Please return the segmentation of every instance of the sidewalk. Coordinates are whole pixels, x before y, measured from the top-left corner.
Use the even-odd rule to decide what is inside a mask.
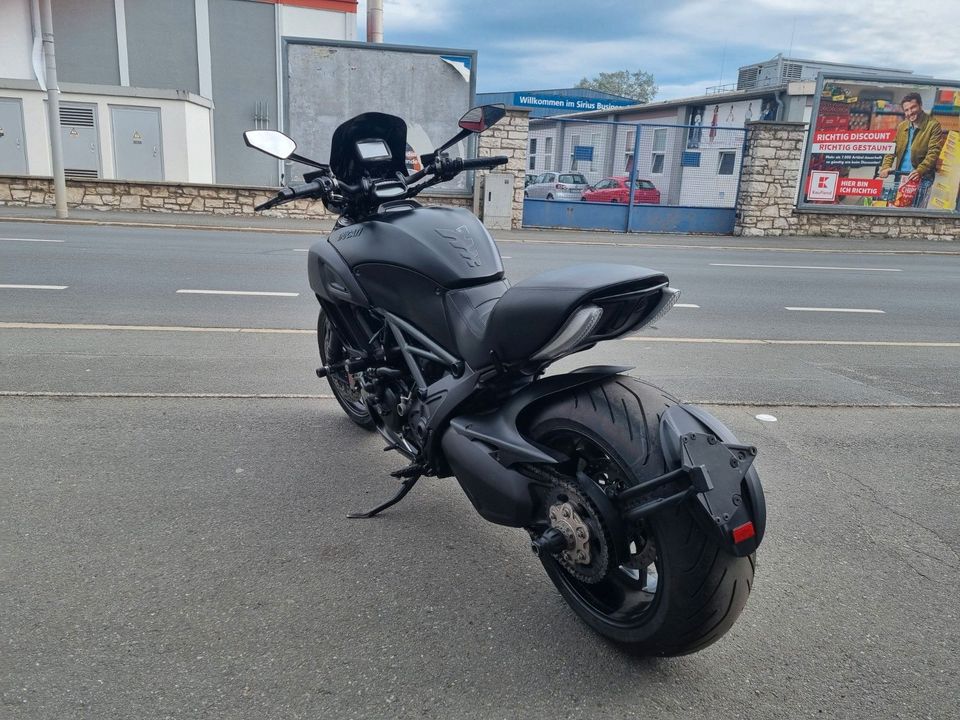
[[[960,243],[906,239],[811,237],[800,236],[780,237],[746,237],[711,235],[623,233],[530,228],[519,230],[496,230],[491,233],[499,242],[601,244],[625,246],[716,247],[750,249],[831,251],[960,255]],[[315,234],[331,232],[332,220],[309,220],[246,215],[242,216],[118,211],[105,211],[70,209],[68,220],[57,220],[53,208],[0,206],[0,223],[7,221],[46,222],[193,229]]]

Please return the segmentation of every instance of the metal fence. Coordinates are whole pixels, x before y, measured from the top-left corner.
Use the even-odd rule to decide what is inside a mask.
[[[524,226],[530,226],[639,231],[651,230],[666,231],[730,232],[738,193],[746,130],[717,123],[682,125],[670,124],[597,122],[552,118],[531,121],[527,151]]]

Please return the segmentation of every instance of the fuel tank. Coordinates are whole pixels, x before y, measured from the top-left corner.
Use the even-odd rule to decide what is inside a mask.
[[[371,304],[402,317],[412,323],[446,349],[457,355],[456,344],[444,300],[447,291],[500,281],[504,275],[501,257],[495,243],[482,223],[467,209],[447,207],[424,207],[414,204],[407,204],[378,214],[364,221],[336,230],[329,238],[329,242],[350,268],[350,272]]]
[[[463,208],[443,207],[425,207],[405,205],[378,214],[364,221],[340,229],[331,234],[329,241],[355,273],[359,271],[362,285],[366,286],[363,280],[363,265],[370,264],[402,268],[427,278],[436,286],[445,289],[461,288],[494,281],[503,278],[503,266],[498,250],[487,230],[472,213]]]

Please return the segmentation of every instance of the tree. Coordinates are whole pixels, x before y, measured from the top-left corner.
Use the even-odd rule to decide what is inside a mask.
[[[583,78],[575,87],[582,88],[588,88],[621,96],[636,100],[638,104],[650,102],[658,91],[658,87],[652,74],[641,70],[633,72],[624,70],[613,72],[602,72],[592,79]]]

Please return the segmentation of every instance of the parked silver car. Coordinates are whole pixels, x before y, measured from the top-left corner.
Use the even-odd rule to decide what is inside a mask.
[[[537,177],[535,181],[525,188],[524,197],[552,200],[579,201],[583,191],[589,185],[582,174],[574,172],[569,173],[545,172]]]

